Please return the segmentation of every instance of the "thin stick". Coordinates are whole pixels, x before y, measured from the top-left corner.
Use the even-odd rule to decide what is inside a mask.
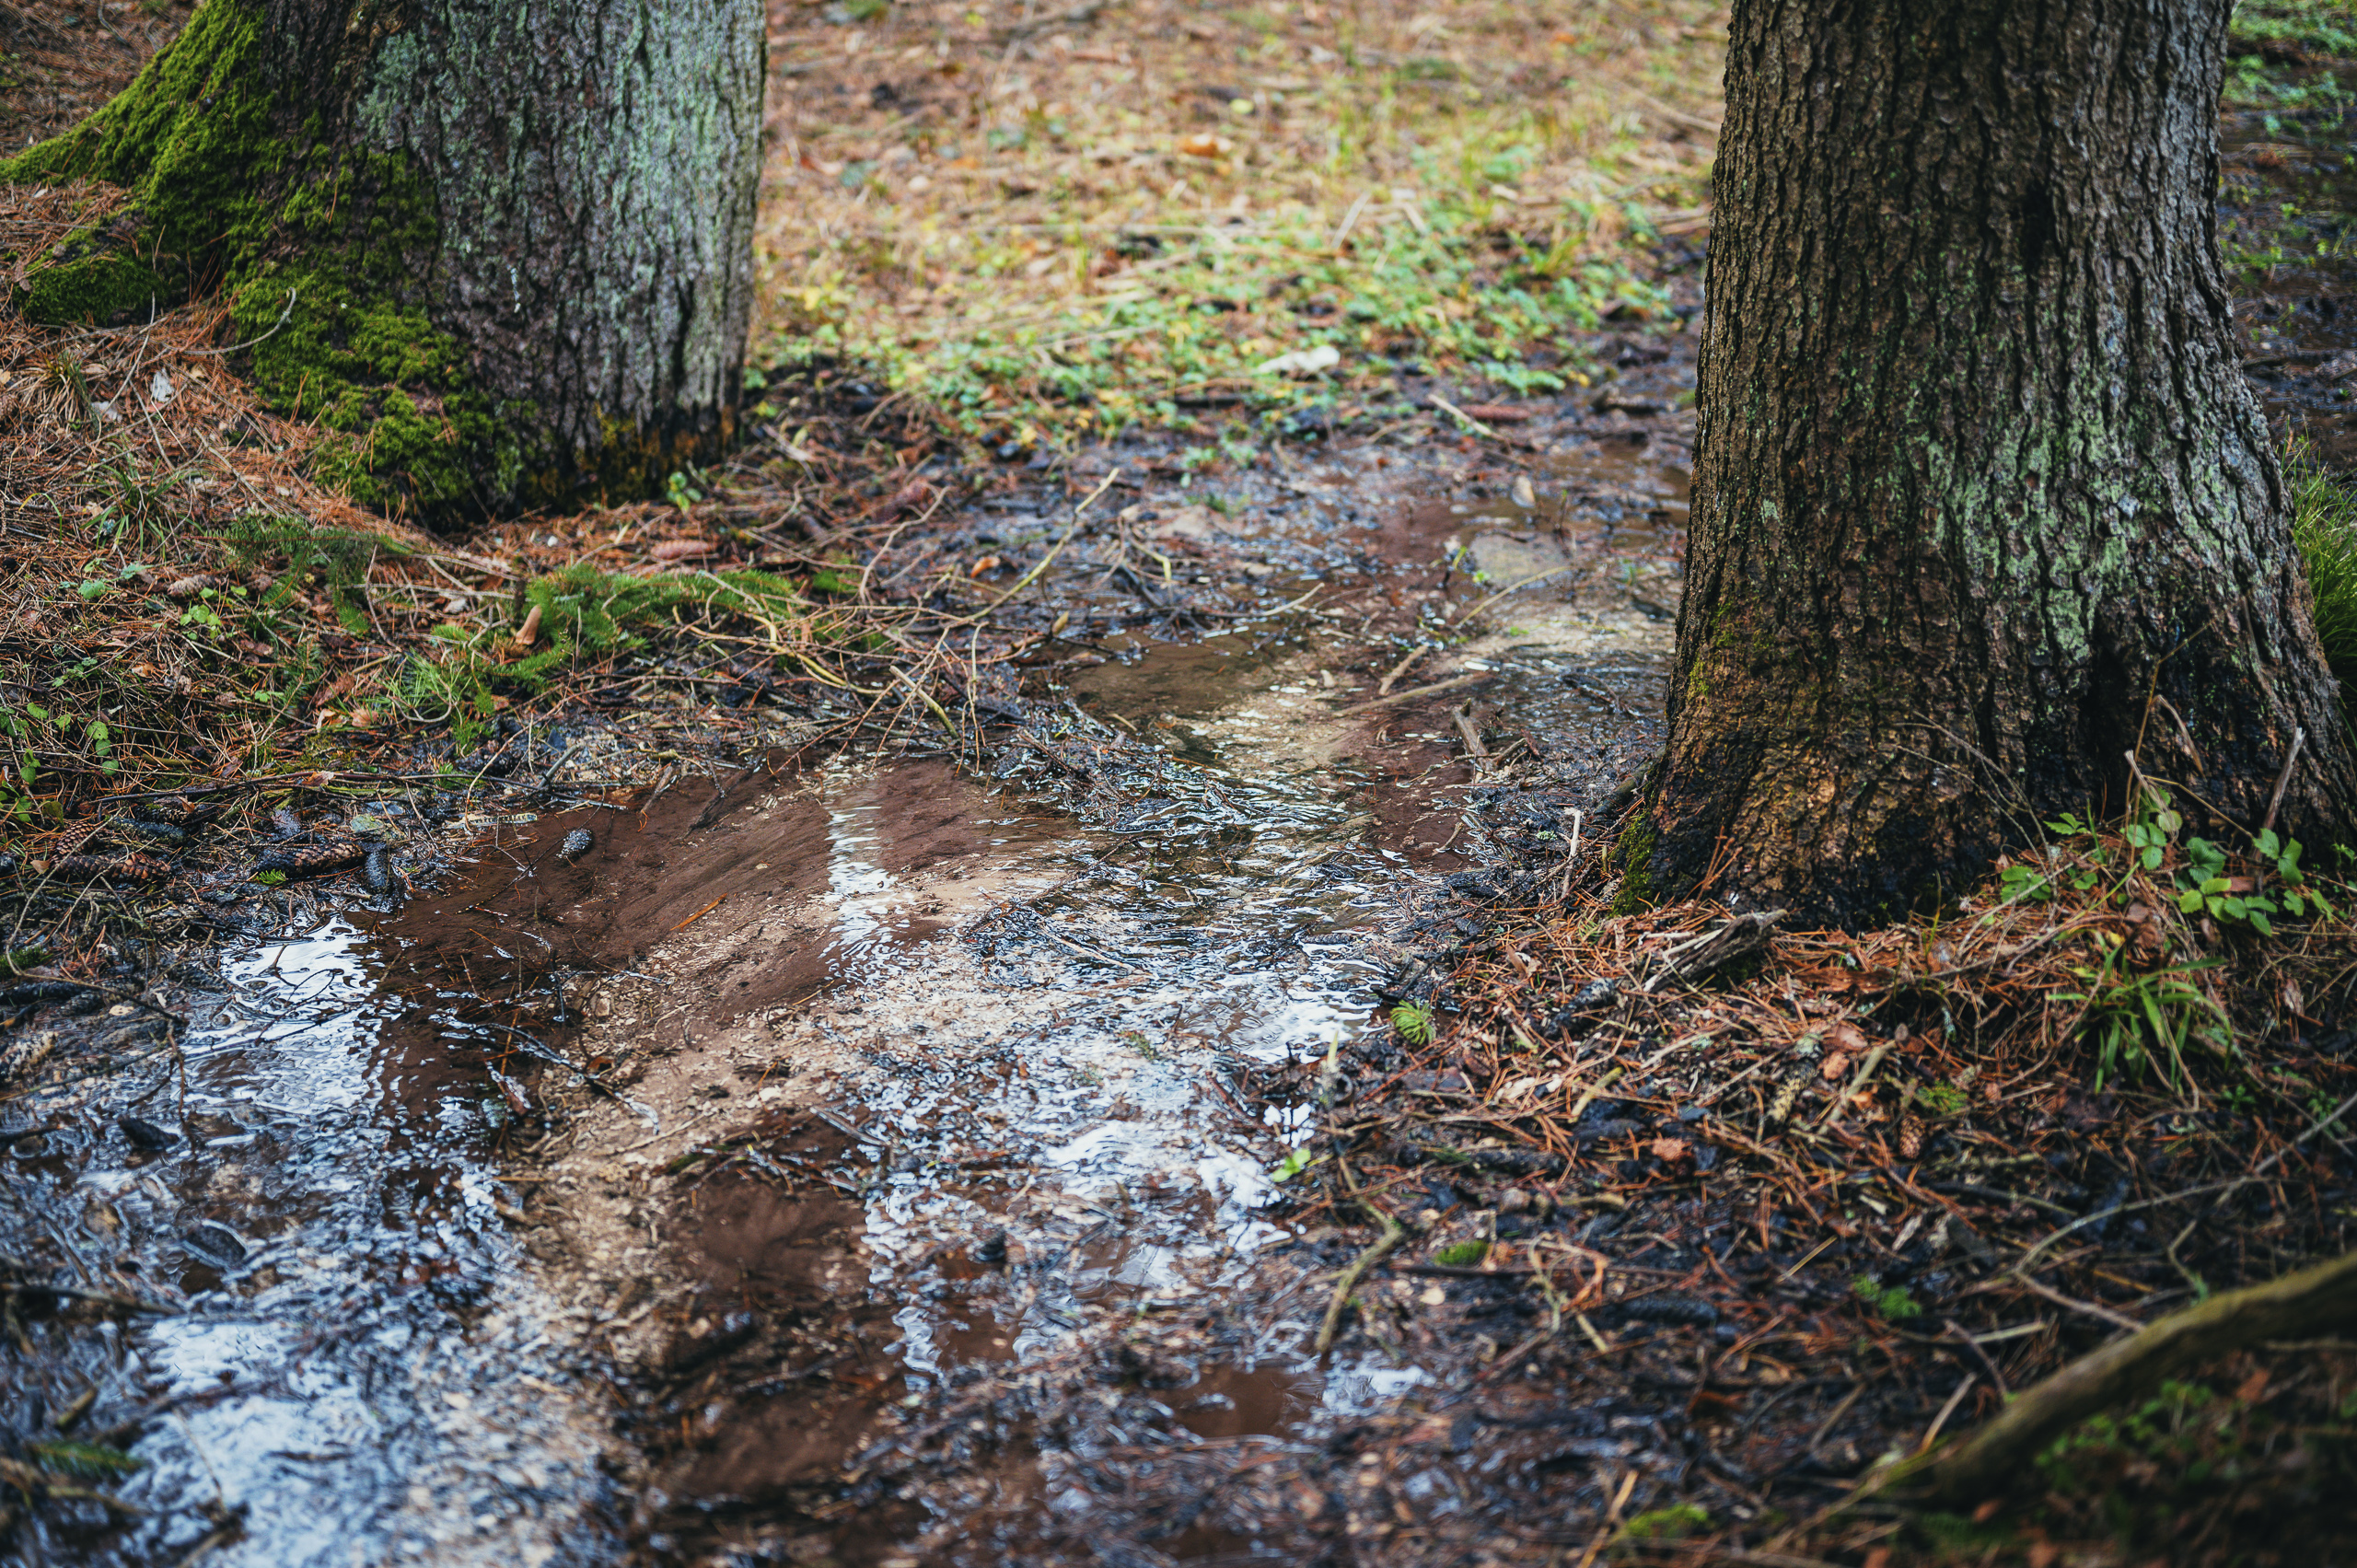
[[[1459,615],[1453,625],[1461,627],[1474,615],[1504,597],[1545,579],[1573,569],[1573,563],[1568,563],[1532,575],[1493,593]]]
[[[1625,1474],[1596,1534],[1581,1558],[1578,1568],[1590,1568],[1618,1523],[1620,1515],[1633,1489],[1640,1473],[1633,1466]]]
[[[1883,1041],[1877,1043],[1869,1052],[1864,1062],[1847,1087],[1820,1118],[1819,1125],[1829,1124],[1854,1098],[1866,1086],[1894,1042]]]
[[[1094,492],[1074,508],[1072,521],[1043,558],[1004,593],[975,613],[946,623],[950,625],[970,624],[983,619],[1028,587],[1042,575],[1077,531],[1087,508],[1118,481],[1121,470],[1116,466]]]
[[[1343,242],[1349,236],[1361,214],[1371,198],[1373,193],[1372,189],[1362,192],[1346,213],[1329,245],[1329,250],[1339,250]]]
[[[1422,698],[1494,679],[1497,671],[1480,671],[1385,696],[1337,710],[1336,716],[1348,716]]]
[[[725,901],[727,895],[724,894],[697,911],[670,929],[674,933],[682,930],[716,908]]]
[[[1430,395],[1430,401],[1452,415],[1469,429],[1483,436],[1507,444],[1508,439],[1494,429],[1471,416],[1437,393]]]
[[[2295,726],[2294,736],[2276,782],[2261,828],[2262,832],[2270,830],[2273,827],[2293,768],[2305,738],[2305,727]]]
[[[1428,645],[1419,645],[1414,647],[1390,669],[1378,684],[1378,696],[1388,696],[1395,683],[1428,649]]]
[[[1451,713],[1452,722],[1465,742],[1469,754],[1478,766],[1487,764],[1490,754],[1470,720],[1470,703]]]
[[[1928,1451],[1947,1421],[1968,1392],[1977,1383],[1978,1374],[1968,1373],[1945,1401],[1915,1450],[1919,1454]]]

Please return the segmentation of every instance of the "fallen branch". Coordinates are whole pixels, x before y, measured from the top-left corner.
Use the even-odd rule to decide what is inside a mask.
[[[2085,1355],[2014,1400],[1988,1423],[1919,1464],[1897,1465],[1871,1479],[1853,1494],[1853,1502],[1902,1480],[1934,1502],[1956,1503],[1982,1499],[2029,1470],[2032,1459],[2055,1437],[2093,1414],[2141,1397],[2184,1369],[2270,1340],[2303,1338],[2357,1320],[2357,1252],[2273,1281],[2221,1295],[2163,1318]]]
[[[1315,1342],[1315,1350],[1321,1358],[1329,1353],[1336,1337],[1342,1314],[1358,1284],[1371,1269],[1396,1249],[1408,1234],[1407,1228],[1380,1207],[1362,1200],[1362,1205],[1385,1225],[1385,1234],[1343,1269],[1337,1281]]]

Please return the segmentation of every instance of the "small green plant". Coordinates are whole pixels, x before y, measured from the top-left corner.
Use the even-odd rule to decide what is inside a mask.
[[[2140,1077],[2148,1062],[2161,1062],[2165,1079],[2173,1086],[2184,1083],[2184,1058],[2188,1046],[2200,1042],[2224,1055],[2233,1050],[2232,1021],[2224,1010],[2195,980],[2197,973],[2216,966],[2217,960],[2136,973],[2126,968],[2126,944],[2113,933],[2094,934],[2100,956],[2096,963],[2072,967],[2084,990],[2055,994],[2055,1000],[2081,1007],[2081,1031],[2095,1038],[2099,1051],[2095,1084],[2098,1092],[2115,1074]]]
[[[1692,1503],[1681,1503],[1637,1515],[1624,1525],[1622,1534],[1626,1539],[1636,1539],[1677,1540],[1707,1529],[1712,1517],[1705,1508]]]
[[[1922,1308],[1901,1288],[1883,1285],[1870,1274],[1861,1274],[1852,1279],[1852,1293],[1876,1314],[1887,1321],[1903,1322],[1922,1316]]]
[[[1296,1148],[1290,1151],[1271,1172],[1270,1179],[1274,1183],[1281,1184],[1290,1180],[1324,1160],[1325,1156],[1312,1154],[1307,1148]]]
[[[2334,912],[2323,895],[2308,887],[2299,863],[2303,850],[2299,841],[2284,841],[2271,829],[2265,829],[2254,840],[2253,849],[2263,864],[2273,871],[2277,886],[2271,898],[2253,879],[2228,876],[2225,851],[2211,840],[2194,836],[2186,842],[2187,865],[2177,875],[2179,912],[2189,914],[2205,913],[2216,922],[2240,923],[2264,936],[2272,935],[2272,918],[2280,913],[2300,918],[2311,912],[2328,916]]]
[[[1392,1007],[1389,1016],[1393,1028],[1407,1043],[1419,1046],[1430,1044],[1435,1037],[1435,1025],[1433,1012],[1428,1005],[1419,1003],[1402,1003]]]
[[[1923,1086],[1916,1091],[1915,1103],[1929,1115],[1946,1117],[1960,1114],[1968,1108],[1969,1101],[1966,1092],[1949,1085],[1935,1084]]]
[[[28,1444],[25,1450],[43,1469],[82,1479],[98,1480],[128,1475],[144,1467],[145,1461],[108,1446],[60,1439]]]
[[[1441,1248],[1434,1253],[1434,1261],[1440,1265],[1453,1267],[1468,1267],[1479,1264],[1487,1257],[1491,1244],[1480,1240],[1469,1240]]]

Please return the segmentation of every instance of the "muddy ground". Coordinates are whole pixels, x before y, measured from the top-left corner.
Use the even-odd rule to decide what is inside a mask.
[[[1495,1311],[1485,1283],[1399,1274],[1416,1341],[1310,1351],[1351,1236],[1296,1217],[1275,1177],[1316,1121],[1328,1052],[1365,1031],[1381,938],[1444,877],[1492,854],[1477,803],[1512,797],[1512,832],[1562,836],[1627,775],[1650,741],[1678,580],[1690,367],[1673,324],[1602,339],[1635,416],[1595,396],[1488,405],[1502,436],[1309,447],[1215,495],[1159,478],[1151,444],[1029,477],[911,547],[929,553],[1036,555],[1073,505],[1120,471],[1028,618],[1062,627],[1026,669],[976,686],[977,740],[911,739],[886,759],[756,752],[551,810],[528,795],[451,827],[386,800],[408,897],[369,899],[352,875],[305,884],[317,912],[232,901],[218,917],[253,929],[146,995],[186,1028],[119,1072],[52,1008],[23,1020],[56,1039],[54,1085],[17,1098],[14,1169],[41,1214],[27,1245],[167,1314],[130,1330],[65,1300],[26,1319],[58,1360],[22,1413],[32,1422],[99,1387],[85,1422],[132,1442],[146,1468],[104,1490],[143,1514],[61,1501],[18,1527],[36,1560],[146,1562],[212,1538],[231,1561],[612,1558],[805,1562],[1205,1561],[1339,1551],[1364,1501],[1348,1487],[1169,1491],[1192,1467],[1329,1452],[1347,1477],[1358,1424],[1457,1387],[1455,1315]],[[567,778],[612,774],[623,739],[593,713],[569,719]]]

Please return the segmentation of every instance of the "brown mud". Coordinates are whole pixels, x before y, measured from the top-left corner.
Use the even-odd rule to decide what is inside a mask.
[[[1295,1217],[1277,1174],[1316,1120],[1332,1051],[1364,1030],[1385,935],[1438,877],[1482,863],[1496,834],[1557,835],[1601,801],[1650,745],[1682,523],[1683,420],[1597,412],[1585,398],[1534,405],[1515,441],[1352,447],[1213,488],[1167,483],[1151,447],[1104,453],[1118,503],[1018,614],[1053,631],[1000,682],[975,684],[976,738],[910,737],[880,760],[760,749],[705,772],[679,761],[598,804],[535,814],[528,797],[447,828],[389,800],[407,900],[371,897],[349,870],[225,908],[255,935],[157,1000],[190,1023],[122,1072],[47,1074],[15,1112],[75,1130],[12,1144],[10,1161],[42,1206],[22,1279],[75,1267],[167,1317],[19,1293],[51,1372],[17,1394],[30,1425],[97,1386],[89,1417],[143,1463],[101,1502],[52,1498],[18,1528],[35,1561],[145,1562],[201,1544],[221,1562],[566,1561],[1187,1561],[1323,1551],[1348,1514],[1287,1490],[1275,1514],[1178,1505],[1131,1471],[1146,1452],[1224,1463],[1316,1453],[1445,1372],[1450,1336],[1313,1354],[1346,1236]],[[1095,478],[1050,471],[1013,487],[1030,534],[989,502],[950,518],[921,547],[1022,556]],[[174,1138],[152,1152],[115,1123],[128,1112]],[[1109,574],[1133,540],[1157,581]],[[1684,367],[1652,362],[1666,406]]]

